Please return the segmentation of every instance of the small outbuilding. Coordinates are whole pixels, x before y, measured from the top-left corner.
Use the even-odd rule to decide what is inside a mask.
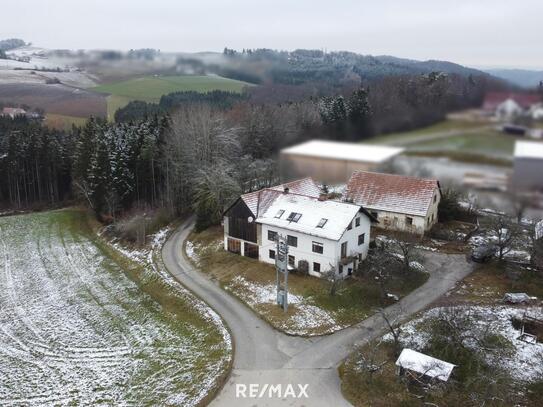
[[[438,380],[444,382],[448,381],[456,365],[438,359],[407,348],[404,348],[401,353],[395,364],[397,367],[396,371],[398,376],[408,376],[419,381],[427,381]]]
[[[313,140],[284,149],[280,153],[280,168],[282,178],[287,180],[305,177],[311,177],[325,184],[334,184],[345,183],[354,171],[364,171],[373,170],[402,152],[402,148],[355,143],[338,142],[321,140]]]

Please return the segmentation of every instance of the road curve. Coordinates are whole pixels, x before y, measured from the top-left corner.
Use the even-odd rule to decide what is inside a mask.
[[[184,255],[183,244],[193,227],[193,219],[188,219],[167,240],[162,250],[163,261],[169,271],[178,281],[205,301],[222,317],[232,333],[235,351],[233,369],[228,381],[211,405],[216,406],[334,406],[338,407],[351,405],[342,397],[337,367],[353,349],[355,345],[371,340],[387,331],[384,321],[379,315],[375,315],[354,326],[330,335],[311,338],[292,337],[279,332],[257,316],[251,309],[222,289],[218,283],[194,268]],[[388,316],[405,318],[423,309],[450,289],[471,272],[472,268],[462,255],[426,253],[426,267],[432,271],[429,280],[423,285],[386,310]],[[281,395],[269,391],[266,385],[283,386]],[[292,393],[284,394],[289,384],[293,386],[294,394],[302,398],[293,398]],[[251,384],[255,390],[252,398],[250,392]]]

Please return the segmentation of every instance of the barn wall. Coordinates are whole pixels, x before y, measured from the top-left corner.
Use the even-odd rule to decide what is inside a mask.
[[[257,243],[257,226],[254,220],[254,215],[246,205],[240,198],[225,214],[224,220],[225,228],[225,233],[232,237],[255,243]],[[249,222],[249,218],[253,218],[253,222]]]

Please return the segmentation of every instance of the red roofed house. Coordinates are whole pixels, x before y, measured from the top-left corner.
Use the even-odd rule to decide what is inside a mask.
[[[25,110],[20,108],[16,108],[4,107],[1,114],[3,116],[8,116],[12,118],[14,118],[17,116],[21,116],[26,115],[26,111]]]
[[[440,186],[437,180],[419,178],[407,176],[367,172],[354,172],[347,185],[344,199],[362,206],[372,214],[379,222],[377,226],[386,229],[419,234],[423,234],[433,226],[438,220],[438,207],[441,197]]]
[[[538,94],[503,92],[491,92],[486,95],[483,105],[483,110],[495,115],[498,119],[505,120],[510,120],[519,115],[525,112],[529,112],[533,106],[541,102],[541,98]]]

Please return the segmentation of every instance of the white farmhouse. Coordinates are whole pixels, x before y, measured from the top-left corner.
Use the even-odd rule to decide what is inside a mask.
[[[288,263],[291,268],[307,267],[309,274],[319,277],[330,270],[334,270],[338,276],[347,277],[354,271],[360,261],[366,257],[369,248],[371,216],[361,205],[322,199],[324,198],[292,192],[288,187],[281,191],[276,188],[258,191],[254,196],[256,203],[252,200],[255,218],[249,219],[247,224],[243,223],[246,212],[239,210],[243,200],[239,200],[225,212],[224,248],[229,251],[258,259],[263,262],[274,264],[276,255],[276,240],[279,235],[285,237],[289,246]],[[244,233],[245,228],[252,232]],[[236,224],[245,226],[237,228]]]
[[[378,227],[385,229],[394,230],[422,235],[438,221],[438,206],[441,198],[440,183],[436,180],[397,175],[358,171],[352,175],[347,185],[344,199],[362,206],[370,212],[372,216],[378,220]]]

